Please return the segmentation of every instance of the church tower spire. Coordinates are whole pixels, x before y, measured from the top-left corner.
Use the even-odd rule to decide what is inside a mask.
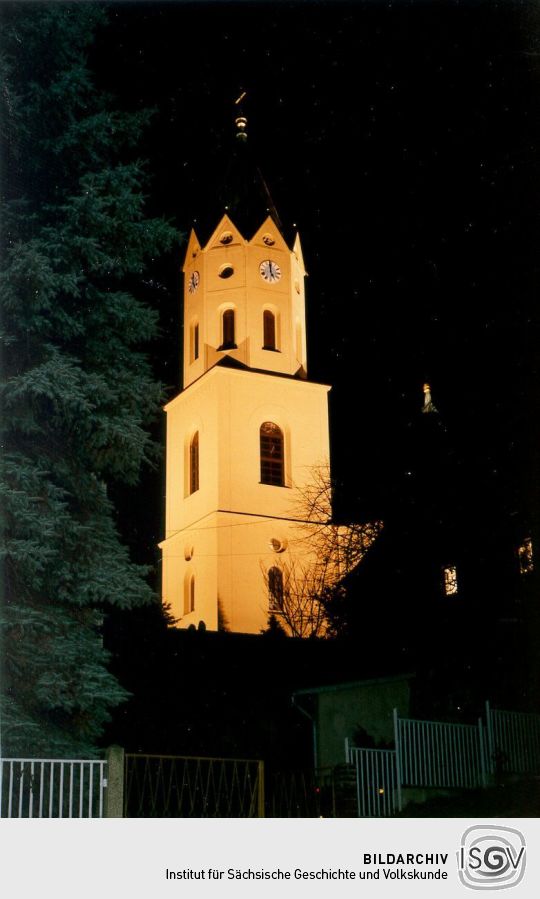
[[[308,382],[304,286],[305,272],[299,235],[289,247],[275,217],[265,211],[252,231],[241,231],[232,208],[220,220],[204,245],[193,230],[189,239],[184,265],[184,318],[183,391],[167,405],[166,536],[161,545],[163,557],[163,598],[182,628],[203,622],[211,631],[221,627],[236,631],[258,633],[267,625],[269,613],[278,614],[287,586],[288,559],[302,515],[300,498],[315,469],[329,464],[328,386]],[[240,149],[246,149],[247,118],[239,111],[237,121]]]

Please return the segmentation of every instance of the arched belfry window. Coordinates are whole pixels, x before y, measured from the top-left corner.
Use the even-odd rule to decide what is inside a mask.
[[[268,572],[269,611],[274,612],[281,612],[283,608],[284,593],[283,572],[277,567],[271,567]]]
[[[235,311],[232,309],[228,309],[223,312],[222,319],[222,340],[221,349],[232,349],[236,348],[235,337]]]
[[[191,438],[189,449],[189,493],[192,494],[199,490],[199,433],[197,430]]]
[[[263,315],[263,349],[268,350],[276,350],[276,319],[274,313],[269,310],[264,310]]]
[[[284,486],[284,442],[282,430],[276,424],[267,421],[262,424],[260,428],[260,455],[261,483],[278,486]]]

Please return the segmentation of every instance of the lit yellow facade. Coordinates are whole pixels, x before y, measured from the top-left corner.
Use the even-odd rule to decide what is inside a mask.
[[[309,558],[310,548],[298,545],[298,523],[305,514],[302,497],[315,469],[329,465],[328,386],[307,381],[304,281],[305,274],[299,238],[290,250],[272,219],[268,218],[251,240],[245,239],[226,215],[204,248],[192,232],[184,266],[184,390],[167,405],[166,534],[162,543],[163,597],[181,629],[204,622],[207,629],[225,628],[234,632],[258,633],[267,626],[270,610],[267,572],[275,564],[285,571],[291,551]],[[283,437],[283,486],[261,482],[261,426],[268,421],[278,427]],[[272,313],[271,348],[266,348],[265,313]],[[234,329],[228,332],[224,314],[234,312]]]

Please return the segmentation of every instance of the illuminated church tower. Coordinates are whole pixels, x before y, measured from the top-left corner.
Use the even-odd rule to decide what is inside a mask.
[[[242,234],[230,215],[224,215],[204,247],[193,230],[190,237],[184,264],[184,390],[167,405],[166,534],[161,546],[163,561],[163,597],[181,629],[203,622],[208,630],[226,629],[235,632],[258,633],[267,626],[270,613],[279,613],[286,582],[287,563],[303,516],[302,495],[314,472],[329,463],[328,386],[307,381],[304,267],[299,236],[289,248],[274,217],[267,215],[254,234]]]

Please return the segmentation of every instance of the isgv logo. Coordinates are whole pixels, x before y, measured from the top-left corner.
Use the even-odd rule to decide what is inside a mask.
[[[518,884],[524,876],[526,860],[526,849],[524,836],[516,829],[500,826],[485,826],[477,825],[467,829],[462,836],[460,848],[457,854],[459,875],[460,880],[463,885],[472,889],[503,889],[512,887]]]

